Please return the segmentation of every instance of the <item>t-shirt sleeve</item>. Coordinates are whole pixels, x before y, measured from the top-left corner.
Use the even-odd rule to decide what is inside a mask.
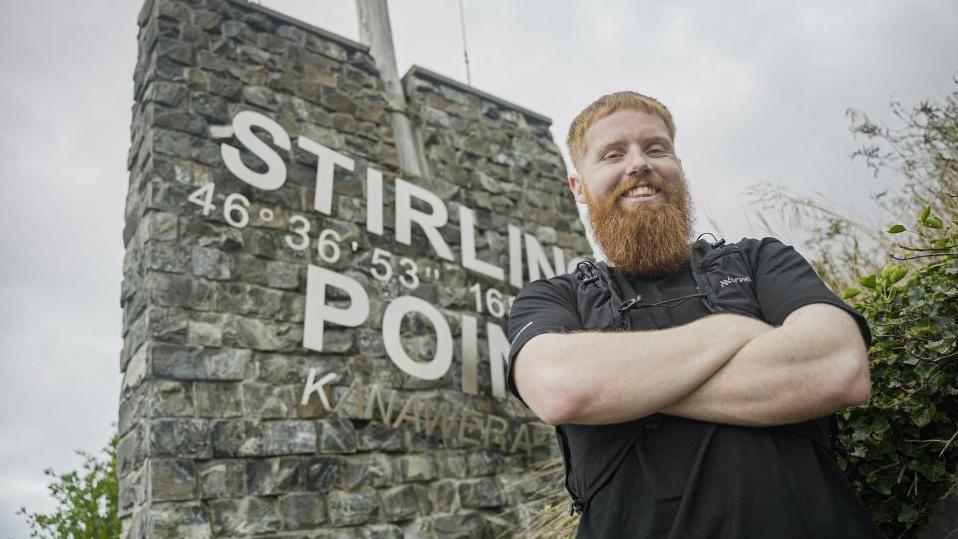
[[[581,323],[575,305],[574,285],[563,278],[535,281],[522,290],[515,300],[510,311],[507,329],[507,335],[511,344],[507,359],[507,386],[511,392],[525,404],[515,385],[514,378],[515,358],[524,345],[535,336],[547,333],[561,333],[581,329]]]
[[[790,246],[785,245],[775,238],[765,238],[752,244],[751,254],[755,277],[757,299],[764,318],[770,324],[781,325],[790,313],[803,306],[814,303],[824,303],[834,305],[848,312],[855,319],[867,347],[871,345],[871,334],[866,319],[853,308],[840,299],[827,287],[808,262]]]

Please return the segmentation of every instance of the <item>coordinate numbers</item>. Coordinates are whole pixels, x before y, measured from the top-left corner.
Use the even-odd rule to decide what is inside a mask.
[[[250,202],[245,196],[239,193],[231,193],[226,196],[223,207],[223,217],[227,223],[236,228],[242,228],[248,225],[250,220],[249,208]],[[216,209],[212,201],[214,194],[214,184],[210,183],[203,186],[191,193],[188,197],[188,201],[199,205],[202,209],[202,214],[207,217]],[[265,208],[260,210],[259,216],[262,220],[268,222],[275,218],[271,209]]]
[[[419,267],[413,259],[401,257],[393,264],[394,255],[388,251],[377,247],[372,252],[370,272],[375,279],[385,283],[395,276],[404,287],[410,290],[416,289],[420,284]],[[225,197],[223,208],[223,217],[228,224],[236,228],[243,228],[250,223],[249,201],[243,194],[231,193]],[[338,232],[329,228],[320,231],[316,244],[317,254],[320,260],[331,265],[339,261],[342,254],[342,238]],[[299,215],[292,215],[288,220],[290,233],[284,236],[285,243],[292,249],[301,251],[309,248],[310,242],[309,234],[311,226],[309,220]],[[201,206],[203,216],[209,216],[216,208],[212,201],[214,194],[214,184],[207,184],[192,192],[188,197],[189,201]],[[258,216],[267,223],[274,218],[274,213],[269,208],[262,208]],[[426,267],[425,272],[426,277],[439,278],[439,269]],[[349,246],[354,253],[358,248],[357,242],[353,241]]]
[[[376,247],[372,252],[370,272],[374,278],[384,283],[389,281],[393,276],[397,276],[400,284],[413,291],[420,285],[419,266],[411,258],[401,257],[397,259],[398,269],[393,264],[394,254],[384,249]],[[327,228],[322,230],[319,234],[317,242],[317,254],[322,261],[331,265],[336,263],[340,260],[342,238],[335,230]],[[284,237],[287,245],[296,250],[306,250],[309,245],[309,234],[310,222],[301,216],[294,216],[289,219],[291,234]],[[352,242],[351,247],[354,252],[358,247],[357,242]]]
[[[486,309],[492,317],[501,318],[506,314],[508,308],[510,310],[516,297],[510,295],[504,296],[498,289],[492,288],[485,289],[485,294],[482,293],[482,289],[480,283],[476,283],[467,289],[474,293],[475,297],[476,312],[483,313],[483,302]]]

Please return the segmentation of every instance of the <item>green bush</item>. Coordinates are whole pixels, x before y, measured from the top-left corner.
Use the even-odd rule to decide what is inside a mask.
[[[871,351],[872,396],[864,405],[841,413],[841,434],[849,453],[838,460],[876,522],[890,538],[906,535],[922,528],[942,499],[957,494],[958,424],[958,274],[958,233],[953,223],[948,234],[936,234],[924,248],[916,248],[881,270],[860,279],[859,286],[846,289],[844,297],[858,299],[856,306],[869,320],[873,334]],[[918,235],[931,227],[945,228],[943,220],[924,210],[915,229]],[[915,268],[898,263],[909,260],[926,260]],[[903,225],[894,225],[888,232],[899,233],[906,231]]]
[[[25,516],[33,537],[60,539],[64,538],[81,539],[103,539],[120,537],[121,526],[118,514],[118,482],[116,472],[116,450],[119,437],[115,435],[99,457],[78,451],[84,459],[81,469],[58,475],[50,468],[43,472],[53,480],[47,487],[57,504],[53,512],[48,514],[28,512],[23,506],[16,513]]]

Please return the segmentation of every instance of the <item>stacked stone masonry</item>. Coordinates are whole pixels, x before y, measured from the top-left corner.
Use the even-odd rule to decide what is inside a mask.
[[[383,284],[370,276],[369,256],[374,244],[427,265],[437,260],[421,231],[415,230],[411,246],[394,243],[391,178],[399,176],[440,196],[448,205],[450,222],[441,233],[460,258],[459,204],[475,209],[478,257],[508,268],[507,226],[516,225],[546,246],[581,255],[589,251],[573,204],[565,189],[565,167],[551,136],[547,119],[426,71],[414,69],[404,79],[411,114],[430,170],[420,178],[400,172],[384,90],[372,57],[364,46],[247,2],[220,0],[147,0],[140,14],[124,243],[122,386],[119,419],[118,469],[123,537],[492,537],[507,531],[537,505],[531,500],[544,486],[526,473],[531,463],[554,453],[548,427],[535,430],[538,445],[533,452],[504,451],[466,436],[447,439],[424,435],[408,421],[395,428],[351,405],[330,413],[315,394],[304,406],[300,400],[310,368],[342,374],[329,391],[333,403],[348,397],[350,381],[407,399],[432,399],[521,422],[535,419],[516,399],[491,396],[489,369],[478,369],[478,395],[461,391],[460,313],[473,309],[469,285],[506,286],[443,260],[441,278],[424,283],[412,294],[440,308],[456,340],[456,357],[447,375],[431,382],[409,376],[392,364],[383,346],[381,322],[385,303],[408,292],[394,282]],[[242,110],[258,111],[278,122],[293,139],[302,135],[356,160],[354,172],[337,172],[331,216],[313,209],[317,157],[304,152],[285,152],[287,179],[282,188],[266,192],[240,181],[225,168],[216,132]],[[307,265],[327,266],[362,283],[370,298],[369,323],[356,328],[327,327],[322,353],[303,348]],[[308,219],[314,232],[330,226],[359,247],[332,264],[321,261],[317,249],[295,250],[284,241],[294,214]],[[368,166],[382,171],[386,179],[385,235],[373,238],[365,232],[364,181]],[[199,187],[214,185],[213,203],[220,209],[228,193],[240,193],[251,201],[249,224],[232,227],[220,210],[206,214],[188,199]],[[437,344],[431,326],[414,317],[403,326],[403,347],[415,358],[428,361]],[[485,357],[485,323],[505,320],[473,312],[479,319],[479,357]],[[263,207],[273,211],[272,219],[262,218]],[[263,165],[247,154],[251,168]]]

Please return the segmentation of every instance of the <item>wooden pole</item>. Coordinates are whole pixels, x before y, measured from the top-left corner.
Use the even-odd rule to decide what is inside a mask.
[[[424,157],[420,151],[412,124],[407,113],[406,99],[401,81],[398,74],[387,4],[387,0],[356,0],[356,4],[359,22],[359,41],[368,46],[383,79],[389,103],[400,167],[403,171],[415,176],[424,176],[427,172]]]

